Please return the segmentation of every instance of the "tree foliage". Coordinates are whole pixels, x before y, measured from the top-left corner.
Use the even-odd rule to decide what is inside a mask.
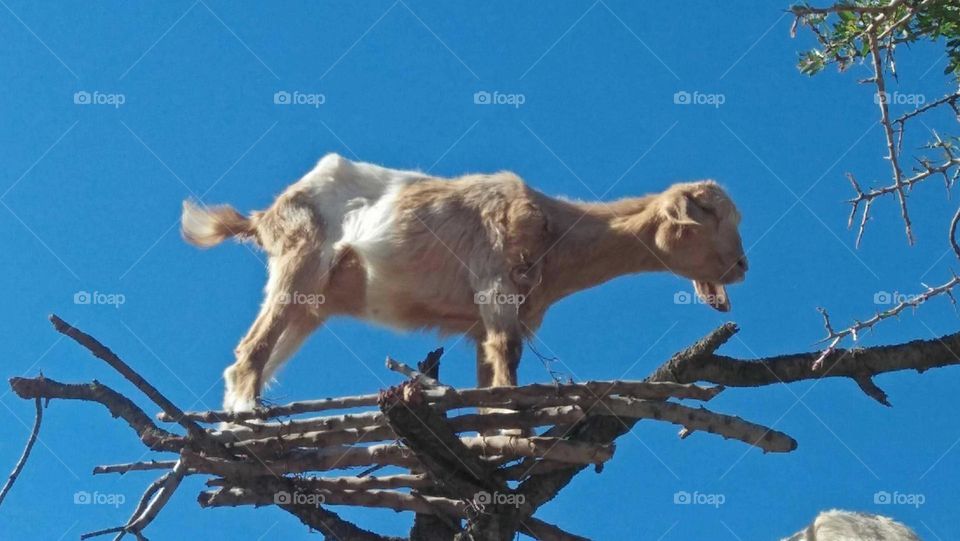
[[[838,3],[828,8],[818,8],[805,4],[794,6],[790,9],[798,18],[798,22],[808,26],[818,39],[819,46],[800,53],[798,66],[802,73],[815,76],[829,64],[836,64],[842,72],[852,64],[867,58],[871,52],[869,35],[877,35],[879,48],[886,52],[892,67],[894,52],[898,46],[922,41],[943,42],[946,49],[947,62],[943,72],[960,81],[960,3],[953,0],[857,0]]]

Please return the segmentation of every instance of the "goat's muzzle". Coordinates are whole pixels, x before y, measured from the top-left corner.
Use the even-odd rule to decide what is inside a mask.
[[[728,312],[731,307],[727,293],[724,285],[715,282],[711,282],[694,280],[695,291],[701,300],[713,308],[721,312]]]

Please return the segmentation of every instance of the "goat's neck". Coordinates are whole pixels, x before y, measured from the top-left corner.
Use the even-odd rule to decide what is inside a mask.
[[[556,206],[553,218],[555,245],[544,258],[543,285],[549,298],[557,299],[578,291],[592,287],[622,275],[651,271],[665,270],[664,256],[656,246],[655,237],[658,219],[653,204],[655,196],[619,200],[611,203],[583,203],[561,202]]]

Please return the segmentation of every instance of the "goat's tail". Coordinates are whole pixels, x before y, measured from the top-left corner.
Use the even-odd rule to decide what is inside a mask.
[[[210,207],[201,207],[188,200],[184,200],[181,222],[181,232],[184,239],[193,245],[205,248],[215,246],[230,237],[237,237],[256,240],[256,230],[254,221],[250,218],[243,215],[229,205]]]

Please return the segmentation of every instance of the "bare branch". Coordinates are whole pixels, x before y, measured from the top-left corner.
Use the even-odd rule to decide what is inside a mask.
[[[301,490],[300,486],[296,480],[283,477],[277,478],[268,476],[251,480],[252,485],[246,487],[255,486],[258,493],[270,495],[270,501],[264,501],[258,505],[274,504],[297,517],[304,524],[322,533],[327,541],[401,541],[400,538],[381,536],[375,533],[362,529],[343,519],[339,515],[313,503],[277,503],[277,495],[281,493],[292,494],[299,492],[308,494],[307,490]],[[198,496],[198,501],[203,508],[211,505],[210,499],[212,494],[208,492],[203,492]]]
[[[277,505],[332,539],[388,539],[361,529],[320,506],[278,499],[278,491],[321,496],[325,503],[385,508],[417,513],[412,539],[461,536],[480,541],[510,538],[519,530],[540,539],[576,540],[583,539],[532,517],[535,512],[589,464],[598,468],[613,455],[614,440],[628,431],[642,418],[682,426],[681,439],[699,430],[737,439],[771,453],[795,450],[797,443],[787,435],[740,418],[680,404],[670,399],[710,400],[728,386],[752,386],[826,377],[849,376],[867,394],[886,404],[886,395],[873,383],[872,376],[890,371],[960,364],[952,349],[960,350],[960,333],[929,341],[829,353],[825,369],[811,370],[815,352],[751,360],[732,359],[715,352],[739,330],[729,322],[669,359],[645,381],[588,382],[579,384],[460,390],[442,386],[425,386],[424,380],[415,379],[380,393],[379,410],[254,425],[211,434],[179,436],[159,429],[133,402],[97,382],[72,386],[44,378],[13,378],[10,385],[19,396],[35,400],[55,398],[90,400],[104,404],[114,415],[123,418],[152,450],[178,452],[178,461],[153,461],[101,466],[94,470],[99,473],[168,469],[165,474],[148,486],[126,525],[84,535],[134,535],[143,540],[143,529],[157,516],[186,475],[212,474],[218,477],[207,482],[218,489],[200,495],[202,505]],[[447,418],[448,408],[508,406],[516,411],[471,413]],[[346,469],[365,466],[367,470],[355,476],[301,477],[303,473]],[[457,433],[489,431],[521,428],[525,436],[492,435],[472,436]],[[483,504],[482,492],[516,497],[509,504]],[[368,472],[391,465],[410,472],[371,478]],[[321,402],[324,409],[356,403],[357,396]],[[553,427],[536,437],[531,430],[542,425]],[[215,412],[199,412],[198,418],[216,419]],[[701,380],[718,384],[709,388],[697,385]],[[506,482],[520,480],[515,491]],[[383,445],[370,442],[400,439]]]
[[[710,353],[688,356],[680,362],[674,362],[667,374],[677,382],[688,383],[705,381],[732,387],[749,387],[831,377],[847,377],[855,380],[895,371],[908,370],[925,371],[931,368],[960,365],[960,359],[955,352],[960,352],[960,332],[929,340],[918,340],[901,344],[848,350],[836,348],[823,353],[816,352],[789,354],[747,361]],[[654,372],[654,377],[664,372],[662,367]]]
[[[43,407],[41,400],[38,396],[35,400],[36,413],[34,425],[29,436],[24,449],[13,470],[4,485],[0,491],[0,504],[1,504],[23,469],[37,439],[42,421]]]
[[[348,490],[353,491],[374,489],[422,488],[432,486],[433,482],[427,475],[422,474],[400,474],[377,477],[376,476],[360,477],[353,476],[349,477],[302,477],[297,479],[297,484],[301,487],[314,492],[325,491],[337,491]],[[207,486],[230,486],[231,482],[221,478],[207,480]]]
[[[427,514],[435,514],[439,511],[451,515],[466,516],[466,503],[459,501],[440,497],[422,496],[389,490],[372,489],[359,491],[349,490],[332,490],[320,489],[313,492],[301,489],[300,494],[316,495],[321,503],[332,505],[347,505],[372,508],[383,508],[398,511],[408,511]],[[283,491],[264,490],[261,486],[253,490],[235,486],[202,493],[199,500],[202,507],[216,507],[248,505],[260,506],[278,504],[276,494]]]
[[[423,390],[424,399],[431,404],[445,410],[470,407],[491,407],[513,409],[571,405],[577,402],[576,397],[612,394],[624,395],[642,399],[662,400],[670,397],[708,401],[717,395],[723,389],[702,387],[665,382],[598,381],[578,384],[534,384],[521,387],[500,387],[457,390],[451,387],[441,386]],[[297,402],[263,409],[256,412],[232,413],[222,411],[185,413],[187,418],[206,423],[227,422],[239,422],[258,418],[262,419],[337,409],[346,409],[377,404],[377,395],[360,395],[360,396]],[[278,425],[264,425],[256,424],[232,430],[237,435],[264,430]],[[168,421],[173,419],[162,412],[157,418]],[[299,426],[300,421],[291,421],[289,426]]]
[[[50,320],[57,331],[69,337],[88,350],[94,355],[107,363],[135,386],[164,411],[170,417],[180,424],[193,436],[202,441],[205,432],[192,420],[184,416],[182,411],[108,348],[93,337],[68,324],[56,315],[51,315]]]
[[[397,361],[389,356],[387,356],[385,361],[386,367],[390,370],[400,373],[413,380],[415,380],[427,386],[439,386],[440,384],[437,380],[422,373],[401,362]]]
[[[727,439],[735,439],[759,448],[766,452],[789,452],[797,449],[797,442],[787,434],[732,416],[716,413],[703,408],[693,408],[670,402],[660,402],[622,398],[609,398],[601,401],[601,405],[593,411],[599,414],[608,414],[620,419],[654,419],[666,421],[682,426],[686,432],[701,431],[720,435]]]
[[[301,401],[293,402],[285,405],[263,408],[257,411],[241,412],[211,411],[185,413],[185,417],[199,422],[210,423],[238,423],[255,419],[264,419],[289,416],[306,413],[362,407],[376,406],[378,398],[377,393],[357,396]],[[157,413],[157,418],[162,421],[174,422],[174,418],[166,414],[166,412]]]
[[[187,465],[180,459],[172,470],[163,476],[162,481],[158,483],[159,487],[140,514],[131,520],[124,530],[131,532],[141,532],[145,527],[151,523],[159,512],[166,504],[179,485],[183,478],[187,473]]]
[[[156,426],[147,414],[129,399],[110,388],[96,381],[86,384],[65,384],[45,377],[31,378],[20,378],[16,377],[9,380],[12,389],[20,398],[31,399],[71,399],[97,402],[105,406],[113,417],[121,417],[138,434],[142,442],[151,449],[157,451],[178,451],[185,444],[182,437],[166,431]]]
[[[99,465],[94,468],[93,474],[101,474],[118,473],[123,474],[132,471],[144,471],[162,469],[172,469],[175,465],[177,461],[160,461],[152,460],[145,462],[136,462],[123,464],[107,465]]]

